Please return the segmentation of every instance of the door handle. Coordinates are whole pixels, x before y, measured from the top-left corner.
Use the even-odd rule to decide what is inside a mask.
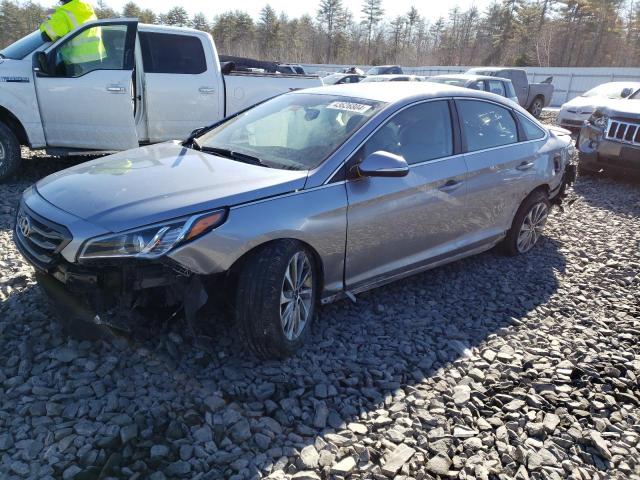
[[[449,180],[443,185],[439,187],[439,190],[445,192],[449,192],[453,191],[457,189],[461,186],[463,182],[454,180]]]
[[[121,94],[126,93],[127,89],[124,86],[120,85],[110,85],[106,87],[107,92],[117,94]]]
[[[523,162],[518,166],[516,168],[517,170],[524,171],[531,169],[534,165],[534,163],[532,162]]]
[[[207,87],[201,87],[199,90],[200,93],[205,94],[211,94],[215,93],[215,88]]]

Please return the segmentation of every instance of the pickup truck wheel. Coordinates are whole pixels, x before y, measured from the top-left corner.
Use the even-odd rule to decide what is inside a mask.
[[[317,271],[313,255],[300,243],[292,240],[286,240],[266,245],[253,253],[245,262],[239,273],[236,302],[236,317],[240,332],[251,350],[261,358],[284,358],[293,354],[301,347],[308,332],[313,318],[318,280]]]
[[[542,112],[544,104],[543,98],[538,96],[534,99],[529,108],[529,112],[536,118],[539,118]]]
[[[20,144],[14,133],[4,124],[0,122],[0,181],[7,179],[17,168],[21,159],[21,155]]]
[[[503,249],[507,255],[514,256],[529,252],[536,244],[541,236],[548,217],[551,206],[549,199],[546,193],[541,191],[536,191],[528,197],[521,205],[516,214],[511,228],[508,232],[503,244]]]

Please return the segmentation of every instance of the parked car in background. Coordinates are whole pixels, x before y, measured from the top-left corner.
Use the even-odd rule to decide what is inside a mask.
[[[508,255],[527,254],[540,239],[551,205],[570,180],[571,139],[562,128],[547,129],[515,103],[483,92],[435,84],[371,84],[329,86],[281,95],[211,127],[187,140],[144,147],[82,164],[46,177],[24,193],[15,228],[15,240],[24,257],[37,269],[37,281],[62,307],[65,321],[77,320],[91,325],[130,321],[137,308],[165,306],[184,311],[188,319],[206,302],[208,293],[223,292],[225,298],[232,299],[239,335],[259,356],[286,357],[302,345],[318,304],[328,303],[502,244]],[[124,174],[114,174],[124,162],[130,165]]]
[[[558,125],[568,129],[575,133],[580,131],[585,121],[589,119],[594,112],[597,106],[606,106],[610,101],[625,98],[640,90],[640,82],[609,82],[600,85],[590,90],[562,105],[557,118]]]
[[[369,75],[362,79],[361,82],[369,83],[372,82],[394,82],[401,81],[405,82],[410,81],[423,81],[423,77],[418,76],[414,75],[394,74],[382,74],[380,75]]]
[[[366,77],[363,75],[355,74],[339,73],[335,73],[322,78],[323,84],[328,85],[333,85],[353,83],[357,83]]]
[[[553,97],[554,89],[552,83],[553,77],[547,78],[544,82],[531,84],[529,83],[525,69],[494,67],[480,67],[471,69],[465,73],[469,74],[482,75],[499,77],[511,80],[514,87],[519,104],[528,110],[534,117],[538,118],[542,112],[543,108],[549,105]]]
[[[518,99],[515,92],[512,82],[510,80],[497,77],[463,74],[452,74],[450,75],[440,75],[427,78],[427,81],[463,87],[477,90],[490,92],[504,97],[518,103]]]
[[[384,66],[376,66],[369,69],[366,73],[366,75],[375,75],[396,74],[402,74],[404,73],[401,67],[397,65],[386,65]]]
[[[626,99],[609,100],[602,106],[596,106],[595,111],[583,125],[578,138],[579,160],[579,166],[582,172],[596,172],[602,170],[614,173],[631,173],[636,175],[640,174],[640,89],[638,89]]]
[[[44,43],[40,32],[35,32],[0,51],[0,179],[4,179],[17,169],[21,158],[20,147],[45,148],[53,155],[69,155],[126,150],[145,144],[187,138],[193,130],[207,125],[273,96],[296,89],[322,85],[321,78],[301,75],[261,74],[249,72],[231,72],[233,62],[221,65],[211,34],[191,29],[153,25],[141,25],[129,19],[98,20],[84,25],[54,43]],[[83,41],[99,25],[106,52],[102,62],[81,63],[68,57],[70,41]]]
[[[306,75],[306,72],[302,66],[298,64],[277,64],[276,70],[278,73],[298,75]]]

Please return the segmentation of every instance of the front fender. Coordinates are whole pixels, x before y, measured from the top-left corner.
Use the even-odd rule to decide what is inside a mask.
[[[20,75],[9,75],[0,69],[0,121],[3,115],[13,116],[20,124],[23,128],[26,134],[28,143],[32,148],[38,148],[46,146],[46,142],[37,102],[32,76]]]

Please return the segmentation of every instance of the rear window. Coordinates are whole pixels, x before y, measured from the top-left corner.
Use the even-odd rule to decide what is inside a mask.
[[[171,34],[139,32],[144,68],[146,73],[181,74],[200,74],[205,72],[207,68],[204,50],[201,41],[198,37]]]

